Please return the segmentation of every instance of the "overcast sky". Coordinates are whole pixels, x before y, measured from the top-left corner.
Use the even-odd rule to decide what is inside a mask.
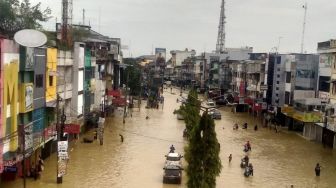
[[[219,19],[221,0],[73,0],[73,23],[82,22],[82,9],[86,9],[86,23],[90,22],[93,29],[111,37],[118,37],[122,39],[122,44],[130,46],[130,51],[124,50],[124,56],[136,56],[152,53],[152,47],[162,47],[168,50],[178,49],[182,50],[186,48],[194,49],[199,53],[205,51],[209,52],[215,49]],[[302,6],[306,2],[302,0],[226,0],[226,47],[233,47],[252,46],[255,52],[269,52],[274,47],[278,45],[279,37],[281,37],[280,52],[299,52],[301,41],[304,10]],[[335,18],[336,0],[307,0],[308,6],[305,42],[305,51],[316,53],[317,42],[336,38],[336,23]],[[61,16],[61,0],[30,0],[34,4],[41,1],[44,7],[49,6],[52,10],[53,19],[44,25],[48,29],[54,29],[56,17],[60,22]]]

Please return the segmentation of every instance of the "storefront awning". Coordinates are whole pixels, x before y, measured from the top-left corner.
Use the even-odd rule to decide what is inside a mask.
[[[112,99],[112,104],[119,107],[121,106],[125,106],[126,104],[126,99],[124,98],[115,98],[117,99]]]
[[[109,96],[118,97],[122,96],[121,95],[121,92],[118,90],[109,90],[108,93]]]

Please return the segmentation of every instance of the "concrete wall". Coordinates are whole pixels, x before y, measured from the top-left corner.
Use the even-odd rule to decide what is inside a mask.
[[[46,98],[46,102],[56,101],[54,100],[58,97],[56,95],[57,87],[57,73],[57,49],[55,48],[48,48],[47,51],[47,58],[46,77]]]
[[[83,84],[84,76],[83,72],[84,68],[84,63],[85,59],[84,48],[85,44],[83,43],[76,42],[74,46],[74,61],[72,75],[72,83],[73,87],[72,92],[71,109],[72,107],[71,113],[73,117],[76,117],[82,114],[83,114],[83,102],[78,102],[83,100],[83,90],[84,82]],[[77,96],[82,95],[81,99]]]
[[[45,107],[45,97],[46,85],[45,81],[46,67],[46,49],[42,48],[35,48],[34,51],[35,60],[34,67],[34,109]],[[38,81],[39,83],[42,76],[42,84],[39,86],[37,83]]]

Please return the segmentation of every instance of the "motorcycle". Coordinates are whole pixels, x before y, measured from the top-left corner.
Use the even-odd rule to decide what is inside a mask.
[[[249,177],[251,174],[251,170],[248,166],[246,167],[245,168],[244,175],[245,177]]]
[[[246,168],[247,166],[247,164],[245,160],[243,159],[241,159],[240,167],[242,168]]]

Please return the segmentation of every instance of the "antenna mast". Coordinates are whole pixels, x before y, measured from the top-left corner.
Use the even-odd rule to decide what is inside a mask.
[[[219,53],[224,53],[225,49],[225,18],[226,20],[225,13],[225,0],[222,0],[220,16],[220,19],[218,29],[218,35],[217,39],[216,52]]]
[[[303,53],[304,49],[304,43],[305,31],[306,21],[307,7],[308,9],[307,5],[307,1],[304,6],[303,4],[304,11],[304,15],[303,26],[302,36],[301,43],[301,53]]]
[[[82,20],[83,18],[82,24],[85,25],[85,9],[81,10],[83,11],[82,16]]]
[[[73,0],[62,0],[62,41],[67,43],[70,47],[71,45],[71,37],[70,32],[69,32],[72,25],[72,16],[73,4]]]

